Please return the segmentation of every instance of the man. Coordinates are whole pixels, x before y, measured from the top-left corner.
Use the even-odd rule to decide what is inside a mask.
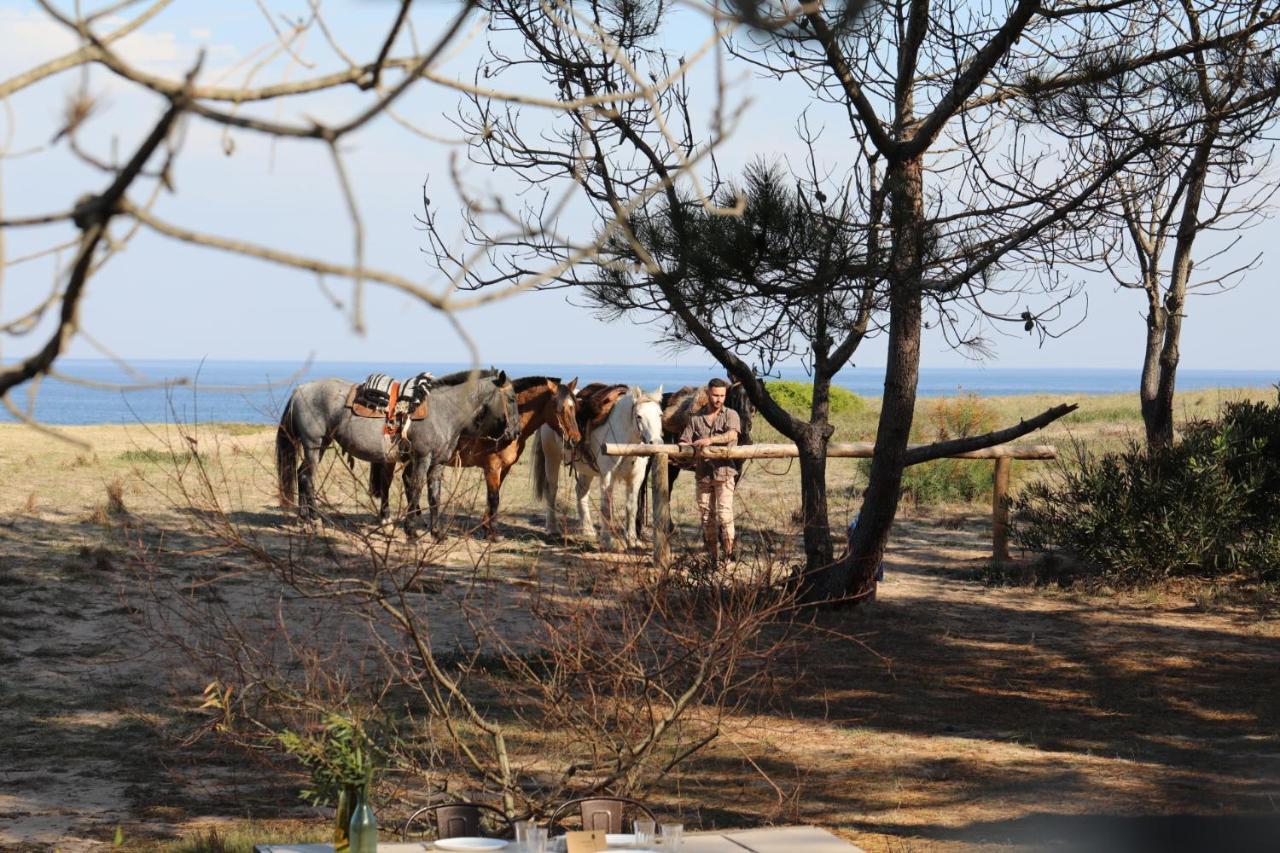
[[[697,496],[705,544],[713,566],[717,564],[720,552],[728,562],[734,558],[734,522],[733,499],[737,471],[732,460],[701,458],[700,454],[695,469]],[[729,384],[724,379],[714,378],[707,384],[707,405],[692,417],[679,439],[679,445],[693,447],[695,451],[714,446],[735,447],[741,426],[738,413],[725,407]]]

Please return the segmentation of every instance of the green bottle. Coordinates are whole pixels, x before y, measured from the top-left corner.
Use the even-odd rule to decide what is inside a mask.
[[[368,781],[361,790],[355,806],[352,811],[349,827],[349,853],[376,853],[377,843],[377,825],[375,816],[369,801],[369,786]]]

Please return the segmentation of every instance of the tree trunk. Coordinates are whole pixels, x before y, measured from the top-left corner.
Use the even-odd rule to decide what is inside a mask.
[[[917,282],[898,282],[890,299],[890,338],[882,407],[877,430],[876,444],[859,520],[852,539],[841,590],[832,590],[839,596],[854,597],[874,594],[876,571],[882,560],[898,505],[916,399],[921,335],[922,298]]]
[[[829,526],[826,481],[828,431],[817,426],[805,429],[797,444],[801,486],[801,508],[806,570],[806,576],[810,577],[827,569],[833,561],[833,548]]]
[[[830,569],[815,573],[805,593],[806,600],[837,600],[874,594],[875,573],[883,557],[899,501],[916,398],[921,340],[924,215],[921,160],[917,157],[893,164],[885,178],[890,192],[893,243],[890,279],[889,345],[883,398],[869,480],[848,556]]]
[[[1165,338],[1165,311],[1157,297],[1150,300],[1147,322],[1146,339],[1140,385],[1141,412],[1144,423],[1148,446],[1154,448],[1172,439],[1171,404],[1168,419],[1161,417],[1159,398],[1161,384],[1161,354]],[[1165,431],[1166,423],[1168,427],[1167,437]]]
[[[1180,334],[1190,280],[1194,267],[1192,253],[1200,228],[1199,215],[1204,196],[1207,174],[1219,132],[1219,122],[1213,121],[1207,125],[1184,175],[1186,183],[1168,284],[1160,311],[1163,321],[1159,345],[1157,377],[1148,402],[1146,379],[1147,365],[1144,361],[1144,381],[1142,405],[1149,446],[1153,449],[1170,445],[1173,441],[1173,410],[1177,368],[1180,360]],[[1149,362],[1153,357],[1149,330],[1146,358]]]

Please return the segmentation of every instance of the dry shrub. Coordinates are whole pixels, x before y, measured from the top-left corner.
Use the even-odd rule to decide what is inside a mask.
[[[630,563],[579,561],[572,568],[543,565],[531,583],[522,569],[513,570],[521,583],[505,583],[483,559],[459,567],[458,540],[390,537],[357,523],[330,529],[248,527],[221,510],[224,475],[213,460],[200,462],[187,492],[196,523],[229,555],[254,566],[225,597],[194,594],[185,583],[150,566],[152,627],[167,645],[186,651],[187,673],[207,686],[201,736],[215,737],[262,752],[298,738],[316,737],[336,713],[376,735],[376,747],[401,788],[460,791],[499,803],[508,814],[543,813],[569,797],[603,793],[638,795],[715,741],[729,718],[751,717],[752,708],[773,695],[764,688],[776,667],[792,659],[794,601],[786,586],[767,582],[780,571],[688,578]],[[321,506],[323,516],[340,517],[337,508]],[[153,551],[138,549],[139,564]]]
[[[106,513],[110,516],[125,516],[128,512],[124,502],[124,483],[119,477],[115,477],[106,487],[107,502],[105,506]]]

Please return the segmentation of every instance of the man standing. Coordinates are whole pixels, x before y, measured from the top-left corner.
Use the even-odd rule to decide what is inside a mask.
[[[705,544],[713,566],[717,564],[719,548],[726,561],[732,560],[734,553],[734,522],[733,499],[737,471],[732,460],[700,458],[700,453],[695,470],[698,503]],[[697,451],[710,446],[736,446],[741,424],[737,412],[724,407],[729,385],[724,379],[714,378],[707,384],[707,405],[692,417],[679,439],[679,444],[692,447]]]

